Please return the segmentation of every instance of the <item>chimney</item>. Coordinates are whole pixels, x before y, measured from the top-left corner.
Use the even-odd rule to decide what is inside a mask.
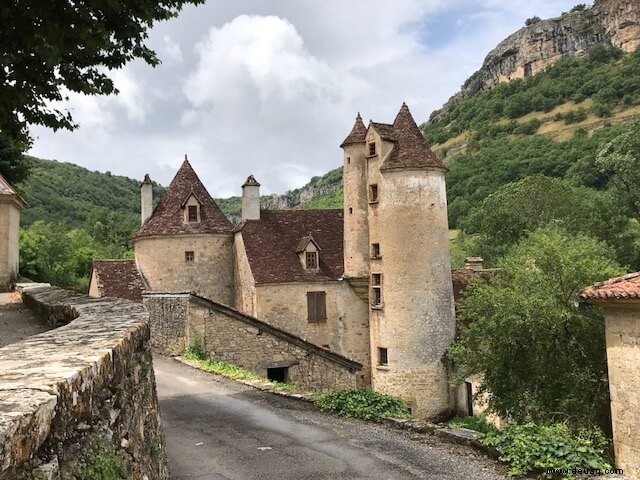
[[[469,269],[475,271],[482,271],[483,269],[483,258],[481,257],[475,256],[477,257],[467,257],[465,260],[465,269]]]
[[[253,175],[250,175],[242,186],[242,220],[260,220],[260,185],[254,177]]]
[[[145,174],[145,176],[140,188],[141,188],[141,226],[145,223],[151,215],[153,210],[153,192],[152,190],[153,186],[149,174]]]

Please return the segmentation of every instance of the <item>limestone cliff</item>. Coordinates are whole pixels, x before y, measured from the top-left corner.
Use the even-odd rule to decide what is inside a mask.
[[[489,89],[500,83],[523,78],[539,73],[549,66],[566,57],[583,55],[590,47],[600,44],[611,44],[627,52],[634,52],[640,45],[640,0],[597,0],[593,7],[564,14],[560,17],[539,21],[521,29],[508,37],[487,55],[481,68],[468,79],[461,91],[449,100],[442,110],[434,114],[436,119],[451,106],[463,99],[474,95],[480,91]]]

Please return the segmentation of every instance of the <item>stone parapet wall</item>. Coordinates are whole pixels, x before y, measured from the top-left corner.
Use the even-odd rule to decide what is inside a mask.
[[[164,294],[165,301],[160,301],[154,296],[143,296],[143,304],[150,316],[151,320],[151,347],[167,355],[178,355],[184,352],[187,347],[186,337],[187,319],[189,304],[189,294]]]
[[[25,303],[59,327],[0,349],[0,480],[86,478],[87,472],[101,465],[120,470],[119,477],[151,480],[168,478],[149,342],[149,328],[148,315],[141,305],[124,300],[94,299],[55,288],[56,287],[24,287],[23,296]]]
[[[203,351],[207,358],[231,363],[242,367],[266,377],[270,368],[288,368],[288,380],[302,390],[319,391],[357,387],[361,364],[339,355],[227,306],[190,294],[172,294],[150,293],[144,295],[144,303],[151,316],[152,332],[168,330],[172,321],[184,329],[181,335],[188,347],[195,347]],[[188,304],[186,325],[182,313],[176,317],[175,312],[182,312],[185,300]]]

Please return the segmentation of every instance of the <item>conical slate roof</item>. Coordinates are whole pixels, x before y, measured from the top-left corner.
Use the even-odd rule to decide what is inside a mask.
[[[161,235],[194,234],[231,233],[232,225],[219,208],[200,180],[185,156],[185,160],[167,189],[163,197],[151,216],[137,232],[135,238],[146,236]],[[184,204],[192,194],[200,204],[200,222],[184,222]]]
[[[340,146],[342,148],[349,145],[361,143],[365,143],[366,137],[366,133],[367,129],[362,120],[360,113],[358,113],[352,130]]]

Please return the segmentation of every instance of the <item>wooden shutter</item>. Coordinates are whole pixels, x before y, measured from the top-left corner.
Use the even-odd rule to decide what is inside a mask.
[[[313,323],[326,321],[326,292],[307,292],[307,301],[308,317],[308,321]]]

